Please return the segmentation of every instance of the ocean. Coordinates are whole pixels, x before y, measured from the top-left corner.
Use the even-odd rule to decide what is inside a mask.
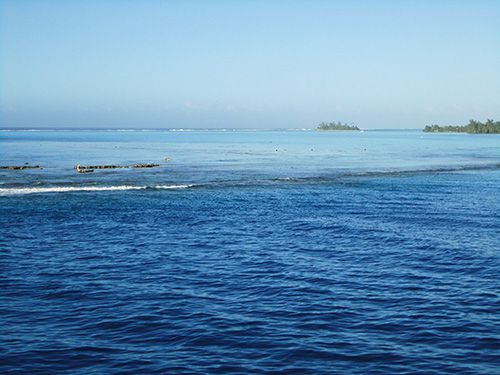
[[[44,169],[0,170],[0,373],[111,373],[364,374],[498,374],[500,363],[500,135],[434,134],[411,131],[318,132],[310,131],[161,130],[0,130],[0,165],[39,165]],[[131,165],[137,163],[159,163],[159,168],[105,169],[79,175],[74,165]]]

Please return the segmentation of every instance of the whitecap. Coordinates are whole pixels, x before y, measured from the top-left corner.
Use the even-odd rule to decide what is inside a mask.
[[[150,189],[165,189],[167,190],[184,189],[194,186],[193,185],[183,184],[174,184],[172,185],[140,186],[130,185],[106,186],[74,186],[42,187],[32,187],[10,188],[0,188],[0,196],[33,194],[52,193],[82,192],[91,192],[114,191],[139,190]]]

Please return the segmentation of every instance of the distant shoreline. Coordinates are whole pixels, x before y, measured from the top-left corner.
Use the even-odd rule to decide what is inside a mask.
[[[361,131],[361,129],[354,125],[345,124],[339,121],[335,122],[328,122],[330,123],[323,122],[317,126],[316,131]]]
[[[436,125],[426,126],[423,130],[423,132],[430,133],[456,133],[479,134],[500,134],[500,121],[494,121],[490,119],[483,123],[479,121],[474,120],[470,120],[468,124],[463,126],[445,125],[447,126]]]

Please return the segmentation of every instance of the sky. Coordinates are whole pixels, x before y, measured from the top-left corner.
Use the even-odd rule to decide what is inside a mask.
[[[464,124],[470,119],[500,119],[500,1],[382,1],[226,1],[32,0],[0,0],[0,127],[25,127],[250,128],[313,128],[321,121],[339,121],[355,124],[362,128],[419,128],[431,124]]]

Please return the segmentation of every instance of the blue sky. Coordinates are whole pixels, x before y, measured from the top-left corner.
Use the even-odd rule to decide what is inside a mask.
[[[137,1],[0,1],[0,127],[179,127],[310,128],[322,121],[352,122],[364,128],[420,128],[431,123],[460,124],[470,119],[500,118],[500,1]]]

